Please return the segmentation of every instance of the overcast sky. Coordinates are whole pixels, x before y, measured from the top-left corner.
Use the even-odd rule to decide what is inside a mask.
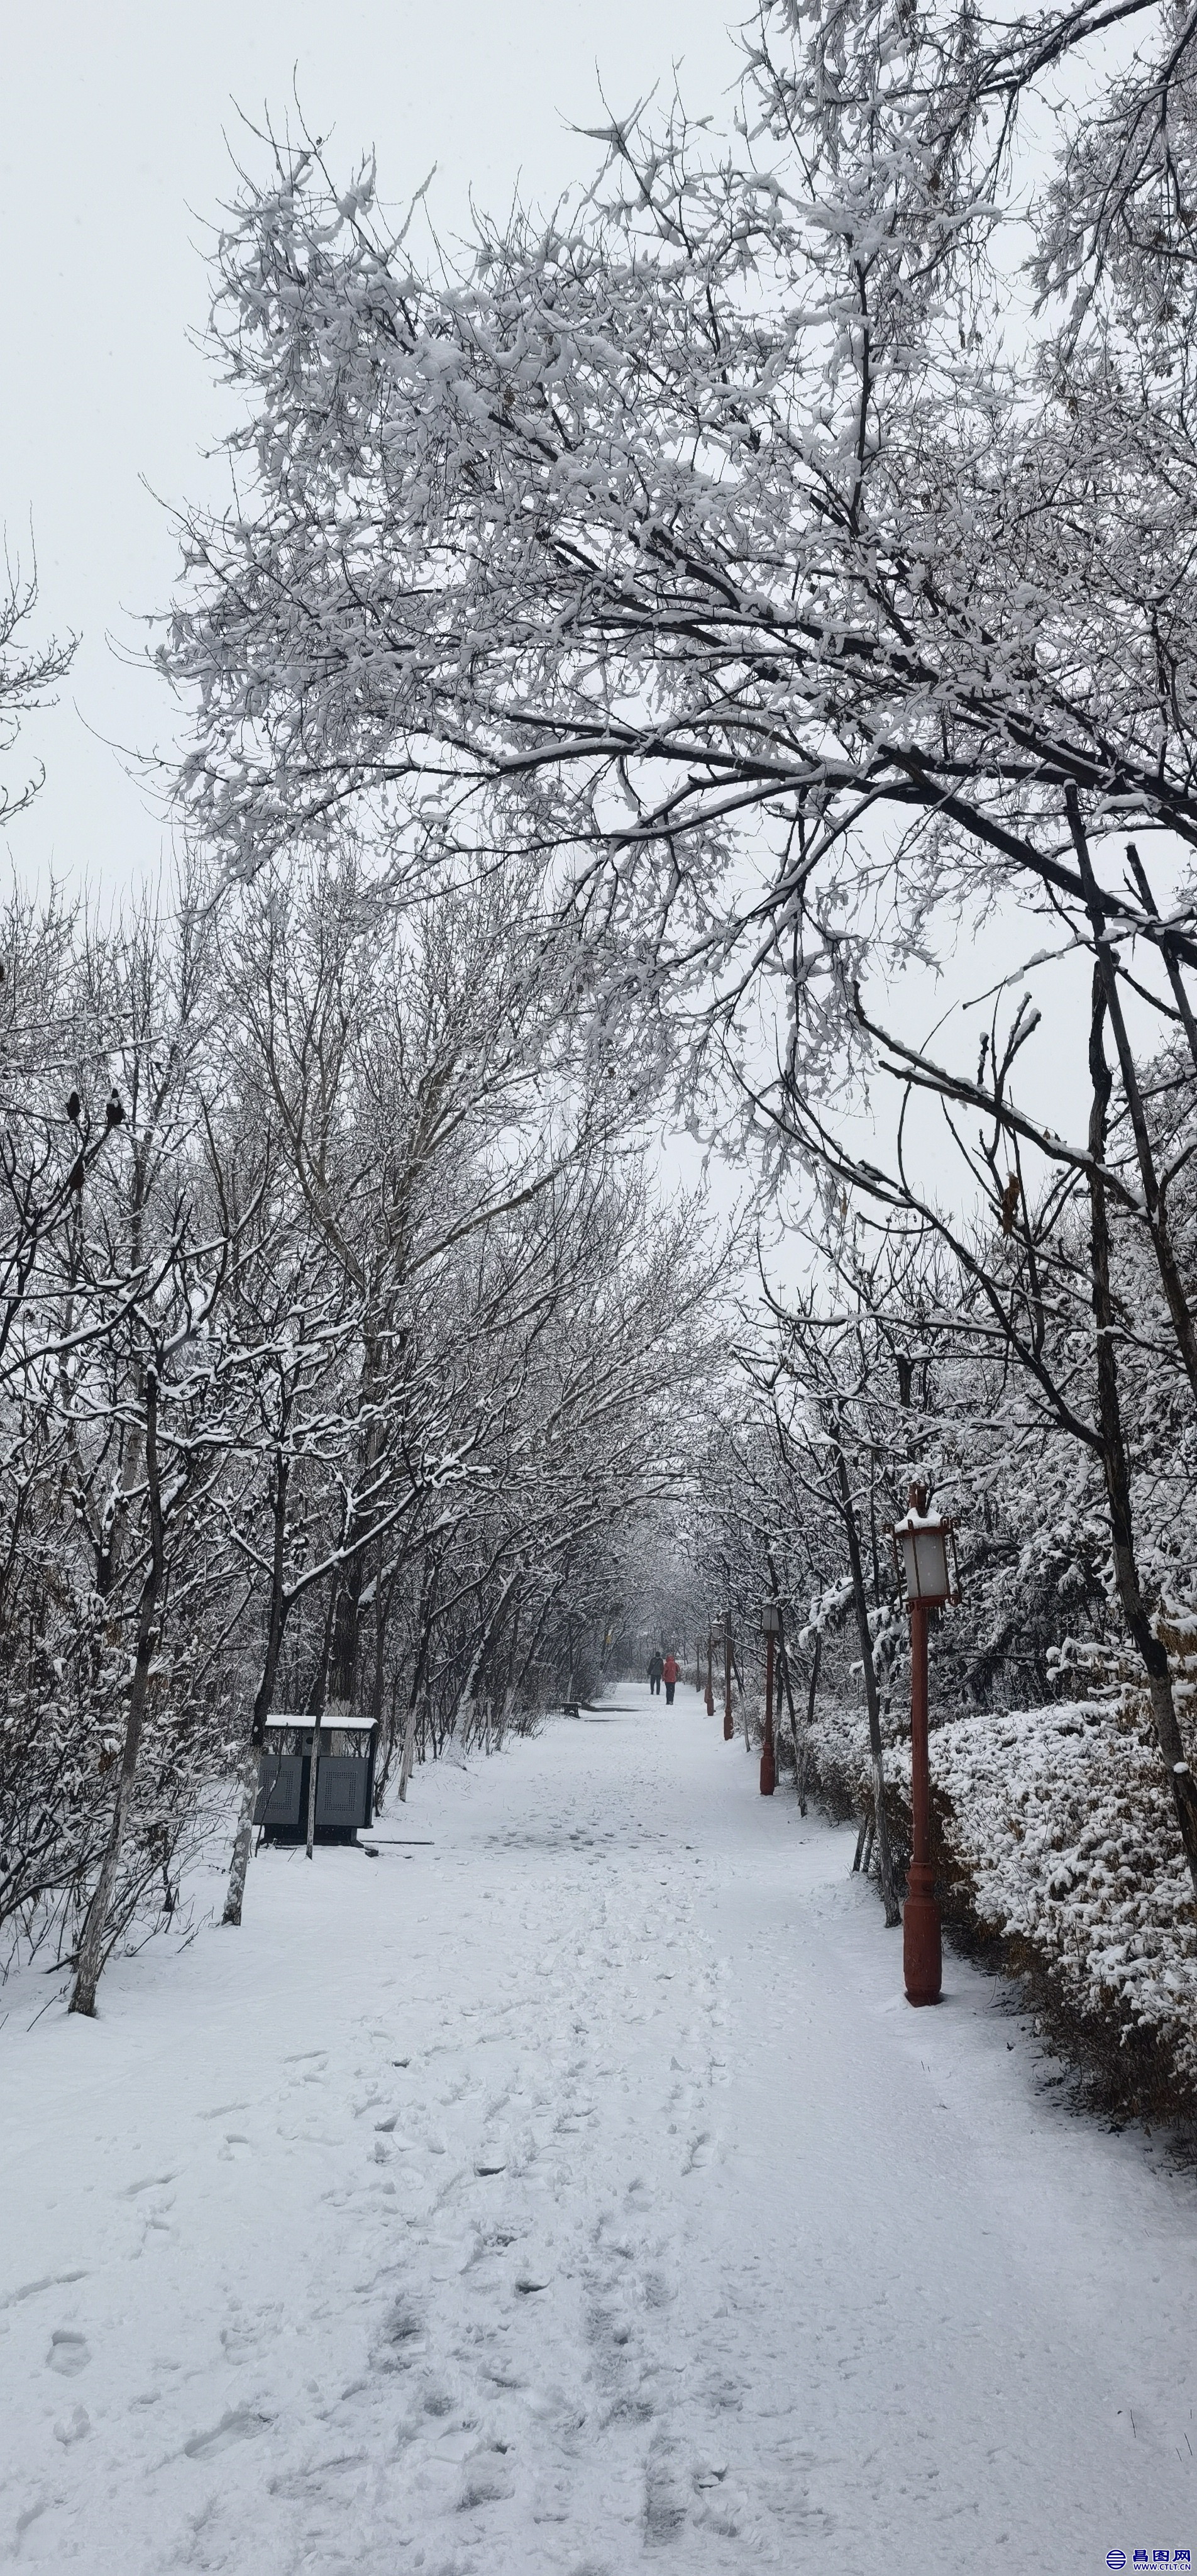
[[[220,432],[222,404],[190,339],[206,319],[205,233],[232,188],[229,140],[250,151],[236,111],[283,120],[297,90],[307,119],[346,167],[375,145],[384,196],[400,204],[437,163],[431,203],[442,232],[466,228],[470,191],[484,204],[506,203],[514,185],[543,200],[590,166],[594,150],[568,128],[599,121],[598,78],[619,111],[678,64],[690,104],[711,104],[735,77],[726,0],[607,0],[602,12],[558,0],[453,0],[453,6],[377,0],[173,0],[40,0],[6,13],[0,183],[5,256],[0,273],[4,401],[0,408],[0,512],[10,553],[27,562],[36,543],[42,633],[77,631],[80,650],[56,711],[30,723],[5,771],[10,790],[37,756],[48,774],[36,806],[10,828],[10,856],[26,882],[56,873],[112,896],[154,870],[167,839],[163,817],[111,744],[169,751],[178,716],[156,680],[130,664],[146,642],[140,620],[167,605],[177,557],[167,505],[214,486],[202,452]]]

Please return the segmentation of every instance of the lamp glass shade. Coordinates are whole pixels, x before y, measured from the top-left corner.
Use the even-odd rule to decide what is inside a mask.
[[[945,1602],[951,1594],[946,1525],[934,1523],[899,1524],[897,1535],[901,1544],[904,1571],[908,1595],[912,1599],[931,1602]]]
[[[766,1636],[779,1634],[781,1627],[781,1614],[779,1605],[774,1600],[764,1603],[761,1615],[761,1632]]]

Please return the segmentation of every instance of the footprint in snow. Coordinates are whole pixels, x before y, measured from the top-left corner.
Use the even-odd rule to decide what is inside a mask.
[[[651,2451],[645,2464],[644,2537],[649,2545],[674,2538],[688,2518],[689,2505],[669,2447],[662,2444]]]
[[[0,2299],[0,2310],[13,2306],[52,2287],[70,2285],[87,2277],[85,2270],[79,2269],[56,2275],[42,2276],[30,2282],[20,2285]]]
[[[229,2161],[240,2160],[253,2154],[251,2141],[241,2133],[230,2133],[225,2137],[219,2152],[221,2160]]]
[[[500,2446],[484,2443],[474,2447],[462,2464],[462,2483],[458,2509],[467,2512],[483,2505],[507,2501],[514,2491],[512,2478],[506,2467],[504,2454]]]
[[[90,2419],[85,2408],[77,2404],[73,2409],[69,2418],[57,2419],[53,2427],[56,2440],[68,2447],[88,2435],[91,2429]]]
[[[477,2435],[473,2429],[454,2429],[446,2432],[439,2437],[436,2446],[436,2455],[440,2460],[453,2465],[461,2465],[477,2446]]]
[[[271,2419],[260,2411],[246,2407],[227,2410],[216,2425],[207,2431],[192,2436],[183,2446],[185,2455],[204,2462],[237,2442],[253,2438],[268,2429]]]
[[[406,2370],[425,2348],[426,2341],[422,2317],[407,2299],[401,2296],[395,2303],[382,2327],[373,2358],[376,2367],[385,2371]]]
[[[89,2365],[91,2358],[90,2349],[83,2334],[68,2330],[57,2330],[52,2334],[47,2366],[60,2376],[76,2376]]]
[[[229,2323],[220,2330],[220,2340],[228,2358],[238,2359],[257,2348],[265,2338],[272,2339],[278,2335],[283,2314],[283,2302],[274,2301],[255,2307],[246,2307],[240,2299],[234,2296],[228,2300]]]

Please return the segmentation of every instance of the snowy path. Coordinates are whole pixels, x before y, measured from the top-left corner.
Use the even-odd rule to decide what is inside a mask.
[[[755,1794],[755,1768],[685,1690],[673,1712],[624,1686],[610,1715],[548,1729],[495,1761],[418,1777],[410,1805],[380,1826],[383,1854],[267,1855],[253,1866],[243,1935],[208,1928],[181,1957],[155,1945],[109,1972],[96,2025],[14,2008],[3,2031],[0,2562],[136,2576],[181,2568],[365,2576],[612,2576],[656,2562],[685,2576],[752,2565],[917,2576],[961,2569],[1102,2569],[1112,2548],[1197,2549],[1193,2336],[1197,2279],[1197,2192],[1133,2140],[1072,2120],[1038,2082],[1033,2051],[984,1979],[950,1961],[943,2009],[915,2015],[900,2000],[900,1944],[849,1870],[851,1838]]]

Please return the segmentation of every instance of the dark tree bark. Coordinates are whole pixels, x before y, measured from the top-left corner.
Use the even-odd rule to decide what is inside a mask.
[[[1106,913],[1093,872],[1076,792],[1070,789],[1065,800],[1088,903],[1096,957],[1095,976],[1114,1038],[1124,1094],[1138,1160],[1148,1230],[1178,1349],[1193,1393],[1197,1398],[1197,1335],[1170,1229],[1166,1192],[1158,1172],[1135,1059],[1125,1021],[1114,952],[1108,936]],[[1095,1032],[1105,1086],[1099,1122],[1103,1145],[1106,1134],[1110,1079],[1099,1025]],[[1094,1110],[1098,1109],[1099,1085],[1094,1065],[1094,1034],[1091,1030],[1090,1069],[1094,1085]],[[1179,986],[1179,966],[1170,949],[1165,956]],[[1090,1175],[1091,1204],[1095,1182]],[[1092,1122],[1089,1148],[1093,1151]]]
[[[281,1440],[274,1461],[271,1581],[263,1666],[252,1713],[250,1734],[239,1786],[239,1814],[227,1895],[222,1920],[225,1926],[240,1927],[253,1835],[253,1819],[265,1727],[272,1709],[290,1601],[285,1587],[285,1547],[291,1460]],[[285,1439],[291,1405],[285,1394],[282,1428]]]
[[[835,1472],[848,1550],[856,1620],[864,1676],[874,1783],[875,1812],[880,1882],[886,1923],[891,1929],[902,1921],[894,1877],[885,1802],[884,1759],[880,1722],[880,1701],[869,1621],[869,1611],[859,1531],[842,1443],[837,1428],[834,1435]]]
[[[165,1573],[165,1543],[157,1444],[158,1370],[152,1362],[146,1370],[144,1388],[144,1431],[150,1550],[139,1599],[134,1667],[115,1802],[103,1861],[86,1917],[70,2011],[91,2017],[95,2015],[97,1989],[105,1960],[109,1917],[134,1789],[157,1631],[157,1617]]]
[[[1146,1671],[1157,1738],[1174,1800],[1181,1837],[1197,1895],[1197,1789],[1185,1753],[1176,1714],[1168,1656],[1152,1625],[1152,1606],[1141,1584],[1134,1543],[1130,1469],[1123,1424],[1116,1349],[1116,1326],[1111,1281],[1111,1247],[1107,1196],[1101,1173],[1104,1164],[1112,1080],[1104,1045],[1104,1025],[1108,1010],[1108,980],[1100,953],[1094,970],[1089,1054],[1092,1090],[1089,1185],[1093,1306],[1096,1328],[1096,1370],[1101,1453],[1108,1502],[1115,1576],[1123,1617]]]
[[[803,1816],[808,1812],[805,1790],[805,1765],[800,1752],[793,1692],[790,1673],[787,1642],[783,1625],[779,1638],[779,1664],[780,1676],[786,1699],[795,1768],[795,1784],[800,1812]],[[773,1595],[780,1605],[780,1590],[774,1558],[771,1549],[766,1555]],[[816,1641],[816,1672],[821,1641]]]

